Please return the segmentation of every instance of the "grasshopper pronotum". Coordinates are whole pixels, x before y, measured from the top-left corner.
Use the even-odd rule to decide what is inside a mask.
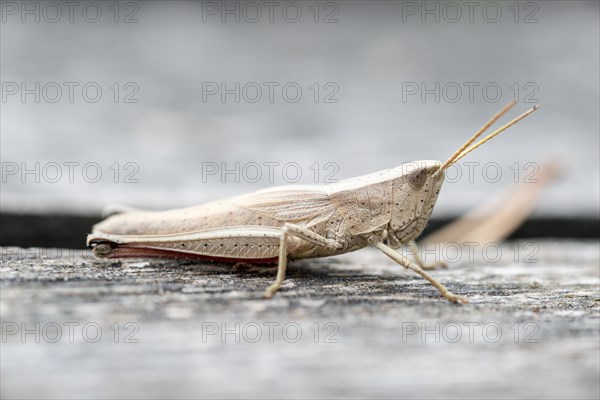
[[[373,246],[401,265],[419,274],[436,287],[447,300],[454,302],[467,302],[467,298],[452,293],[425,271],[436,266],[424,264],[419,256],[415,240],[426,226],[444,180],[446,169],[472,151],[536,110],[536,106],[506,124],[475,144],[475,140],[516,103],[512,101],[493,117],[449,158],[443,163],[436,161],[417,161],[394,168],[324,186],[300,186],[278,187],[188,208],[159,212],[131,211],[114,215],[94,226],[93,231],[87,238],[87,244],[98,257],[116,258],[125,257],[155,257],[188,258],[227,262],[278,263],[277,280],[265,290],[265,297],[271,297],[279,289],[285,278],[288,257],[295,259],[333,256]],[[413,252],[414,262],[395,250],[404,244]]]

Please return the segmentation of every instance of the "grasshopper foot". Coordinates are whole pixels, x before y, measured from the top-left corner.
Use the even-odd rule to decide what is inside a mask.
[[[468,298],[463,296],[454,294],[451,292],[446,292],[445,294],[444,292],[444,297],[449,301],[455,303],[466,304],[470,303],[469,302]]]
[[[271,299],[278,290],[279,290],[280,286],[279,284],[272,284],[272,285],[268,287],[265,291],[263,295],[263,298],[267,299]]]

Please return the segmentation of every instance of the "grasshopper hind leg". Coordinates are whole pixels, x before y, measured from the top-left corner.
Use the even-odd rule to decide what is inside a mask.
[[[343,245],[332,239],[328,239],[309,230],[300,226],[289,223],[285,223],[281,230],[277,276],[275,282],[268,287],[264,294],[264,298],[272,298],[275,293],[279,290],[285,278],[287,263],[287,258],[288,254],[287,247],[289,238],[294,236],[320,246],[336,249],[342,247]]]

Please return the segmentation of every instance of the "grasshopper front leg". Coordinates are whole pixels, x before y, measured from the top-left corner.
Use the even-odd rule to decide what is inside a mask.
[[[447,289],[447,288],[432,277],[419,266],[412,262],[405,256],[397,252],[380,241],[376,240],[372,244],[389,257],[404,267],[413,271],[420,275],[427,280],[440,291],[443,296],[448,300],[455,303],[468,303],[468,299],[466,297],[454,294]]]
[[[276,281],[265,290],[264,297],[267,298],[271,298],[280,288],[285,278],[287,263],[287,258],[288,254],[287,247],[289,238],[294,236],[317,245],[333,249],[337,249],[343,247],[343,245],[332,239],[328,239],[314,232],[300,226],[289,223],[285,223],[281,230],[278,266]]]
[[[419,248],[415,241],[411,240],[408,244],[408,247],[414,258],[416,264],[424,270],[431,270],[435,269],[439,267],[444,268],[449,268],[445,261],[426,263],[421,259]]]

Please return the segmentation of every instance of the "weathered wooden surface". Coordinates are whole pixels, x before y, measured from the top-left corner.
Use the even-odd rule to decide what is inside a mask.
[[[600,323],[599,242],[568,242],[528,241],[503,245],[501,260],[488,263],[477,250],[471,263],[466,256],[448,269],[432,273],[457,293],[468,295],[472,302],[464,307],[443,302],[433,288],[418,277],[398,267],[380,253],[368,250],[333,259],[293,263],[283,290],[271,301],[260,299],[260,292],[273,280],[273,272],[217,265],[96,261],[85,254],[64,253],[61,259],[51,250],[2,248],[1,285],[2,352],[1,357],[2,398],[201,398],[205,397],[274,398],[354,397],[471,398],[599,398]],[[209,333],[224,326],[231,331],[224,337]],[[530,244],[538,247],[531,262],[524,262],[525,256],[532,254]],[[510,246],[522,248],[516,263]],[[97,326],[103,332],[95,343]],[[303,336],[294,342],[299,327]],[[70,336],[68,323],[76,323]],[[55,344],[58,324],[62,332]],[[23,337],[23,328],[33,331]],[[263,335],[254,343],[258,330]]]

